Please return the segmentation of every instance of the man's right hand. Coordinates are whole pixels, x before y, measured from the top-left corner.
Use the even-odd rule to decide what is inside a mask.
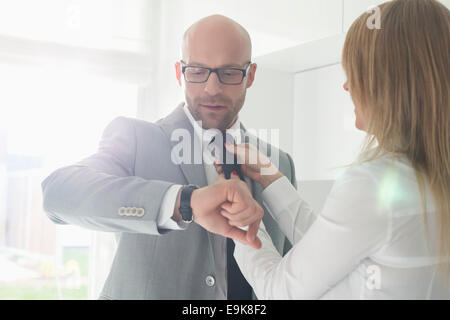
[[[252,196],[245,182],[242,181],[234,174],[230,180],[226,180],[222,173],[214,184],[193,191],[191,198],[191,206],[193,210],[193,220],[204,228],[209,231],[238,241],[244,244],[249,245],[258,250],[261,246],[261,240],[256,236],[263,214],[263,210],[257,202]],[[226,218],[224,214],[224,207],[232,219]],[[245,231],[239,227],[249,227]]]

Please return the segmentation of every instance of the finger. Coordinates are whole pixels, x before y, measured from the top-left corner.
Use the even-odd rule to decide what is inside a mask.
[[[232,214],[225,210],[221,210],[220,213],[221,215],[227,219],[229,224],[235,226],[243,226],[241,225],[241,221],[242,221],[249,218],[250,217],[243,218],[238,216],[240,215],[236,214]]]
[[[216,167],[215,165],[216,172],[219,174],[223,173],[223,169],[221,165],[217,165]]]
[[[258,203],[256,203],[254,209],[249,213],[249,217],[240,221],[246,226],[248,226],[249,233],[247,235],[249,238],[250,236],[249,240],[253,240],[255,238],[258,231],[259,225],[264,215],[264,211]]]
[[[230,152],[233,154],[237,154],[237,145],[231,144],[230,142],[226,141],[225,144],[225,148]]]
[[[231,203],[227,202],[226,202],[222,204],[221,207],[222,209],[228,213],[233,214],[232,210],[233,208]]]
[[[226,237],[228,237],[238,241],[246,245],[249,245],[246,234],[247,232],[236,227],[232,227],[228,232],[226,235]]]
[[[231,175],[230,174],[230,179],[233,180],[240,180],[240,178],[237,172],[238,171],[233,171]]]
[[[227,211],[231,214],[238,214],[252,205],[254,200],[252,199],[247,199],[243,200],[231,202],[229,201],[224,202],[220,205],[221,209],[223,209]]]
[[[225,145],[226,149],[231,153],[236,155],[239,161],[239,163],[245,163],[245,165],[248,161],[248,153],[247,148],[248,150],[248,144],[244,143],[244,144],[235,145],[231,144],[228,142],[226,142]]]
[[[222,172],[221,174],[219,174],[215,182],[215,183],[219,183],[227,180]]]
[[[247,232],[247,241],[252,242],[256,239],[257,233],[259,229],[260,221],[262,220],[257,220],[249,225]]]
[[[236,228],[232,228],[229,232],[227,236],[228,237],[232,239],[240,242],[245,245],[249,245],[255,249],[259,249],[263,246],[261,240],[257,237],[253,240],[249,242],[247,239],[247,236],[246,236],[248,232],[246,232],[243,230]]]
[[[245,245],[249,245],[255,249],[260,249],[262,246],[261,240],[257,237],[253,240],[250,243],[247,239],[247,235],[248,231],[247,232],[241,229],[234,227],[233,228],[229,230],[225,237],[227,237],[240,242],[241,243]]]
[[[229,220],[232,221],[243,220],[241,219],[247,218],[247,214],[245,217],[239,217],[240,215],[245,214],[245,208],[239,211],[233,212],[226,209],[221,209],[220,213]],[[230,210],[234,210],[236,209],[232,209]]]
[[[254,223],[256,221],[260,219],[258,218],[253,215],[244,219],[229,220],[229,224],[240,228],[247,227]]]
[[[221,164],[220,163],[218,159],[216,159],[213,164],[214,164],[216,171],[216,172],[220,174],[221,173],[223,173],[223,169]]]
[[[227,142],[225,145],[226,149],[231,153],[236,155],[239,164],[246,164],[247,162],[247,149],[246,144],[244,144],[234,145]]]
[[[221,206],[222,209],[227,211],[230,214],[234,214],[232,215],[239,214],[243,211],[246,210],[249,205],[249,204],[241,202],[233,202],[235,203],[228,202],[224,202]]]
[[[253,217],[251,217],[244,220],[238,220],[232,221],[234,220],[229,220],[228,224],[235,227],[242,228],[247,228],[258,220],[260,218],[256,219]],[[223,215],[224,217],[226,216],[224,215]]]
[[[260,239],[257,236],[254,241],[250,242],[249,245],[253,247],[255,249],[260,249],[262,247],[262,243]]]
[[[253,209],[251,210],[245,210],[240,213],[235,214],[229,213],[229,212],[225,210],[221,210],[220,212],[222,216],[223,216],[229,220],[229,224],[235,226],[240,227],[244,227],[249,225],[259,219],[260,219],[260,215],[255,215],[255,213]]]

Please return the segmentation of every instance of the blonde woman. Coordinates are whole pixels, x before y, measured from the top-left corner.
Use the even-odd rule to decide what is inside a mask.
[[[450,14],[448,9],[435,0],[395,0],[381,5],[381,29],[369,29],[366,24],[370,14],[363,14],[354,22],[347,34],[342,59],[347,78],[344,88],[349,91],[355,106],[357,128],[367,131],[368,140],[359,160],[347,169],[336,181],[321,213],[316,215],[301,198],[286,178],[279,172],[272,175],[260,175],[261,163],[242,165],[243,173],[262,184],[264,203],[294,247],[283,257],[279,255],[261,224],[258,236],[262,242],[262,248],[258,250],[236,242],[235,257],[243,274],[260,299],[449,299],[448,262],[450,247],[450,94]],[[230,205],[223,205],[222,213],[234,226],[244,226],[246,217],[232,212]],[[257,150],[244,143],[236,147],[227,146],[242,158]]]

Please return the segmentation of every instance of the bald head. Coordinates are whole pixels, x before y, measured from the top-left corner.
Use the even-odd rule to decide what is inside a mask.
[[[188,28],[183,37],[182,50],[182,60],[175,63],[176,74],[179,85],[183,87],[187,106],[196,121],[201,121],[204,129],[215,128],[223,131],[231,126],[238,119],[238,114],[244,103],[247,89],[252,85],[257,67],[255,63],[251,63],[251,41],[248,33],[241,25],[229,18],[219,15],[212,15],[198,21]],[[208,73],[205,82],[186,81],[186,69],[183,69],[183,64],[191,67],[191,74],[196,72],[205,74],[205,68],[222,70]],[[230,84],[224,83],[221,79],[221,74],[232,74],[243,77],[240,83]],[[241,74],[236,69],[243,70]]]
[[[187,29],[183,36],[181,49],[182,59],[188,61],[195,57],[197,52],[206,48],[211,55],[216,55],[220,53],[230,54],[230,58],[236,58],[245,60],[245,62],[251,60],[251,40],[247,31],[239,24],[235,21],[222,15],[211,15],[196,22]]]

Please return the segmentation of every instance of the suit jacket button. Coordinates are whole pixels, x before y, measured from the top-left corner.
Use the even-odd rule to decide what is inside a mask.
[[[209,275],[205,278],[205,281],[207,285],[207,286],[211,287],[214,286],[215,282],[215,278],[213,276]]]

